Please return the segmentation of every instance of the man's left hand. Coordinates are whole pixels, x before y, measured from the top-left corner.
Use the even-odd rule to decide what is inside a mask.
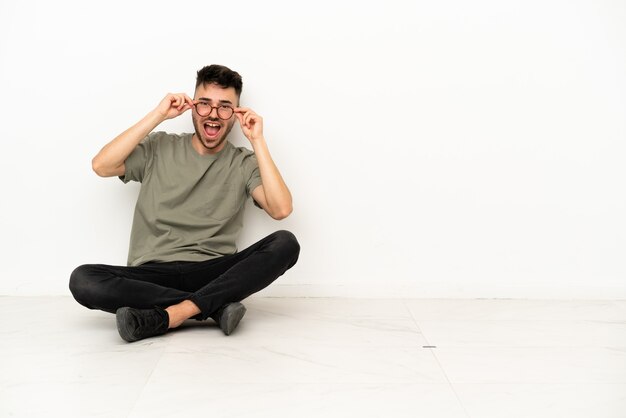
[[[236,116],[240,124],[243,134],[251,141],[258,139],[263,138],[263,121],[262,117],[257,114],[249,108],[243,107],[236,107],[234,110]]]

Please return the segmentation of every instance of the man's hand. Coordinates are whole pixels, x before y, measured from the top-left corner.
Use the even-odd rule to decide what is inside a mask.
[[[257,114],[249,108],[243,107],[237,107],[233,109],[240,124],[243,133],[248,140],[252,141],[263,138],[263,121],[262,117]]]
[[[165,120],[177,117],[192,107],[193,103],[192,99],[184,93],[172,94],[170,93],[160,102],[158,106],[148,113],[145,117],[130,128],[119,135],[102,148],[100,152],[93,158],[92,163],[93,170],[99,175],[103,177],[120,176],[125,174],[125,161],[132,152],[144,137],[154,130],[159,124]]]
[[[159,104],[154,110],[156,112],[165,120],[174,118],[179,116],[186,111],[192,108],[194,104],[192,99],[184,93],[179,93],[175,94],[169,93]]]

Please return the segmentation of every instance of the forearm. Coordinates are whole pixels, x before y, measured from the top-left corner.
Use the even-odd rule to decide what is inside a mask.
[[[92,159],[92,166],[95,172],[101,175],[106,175],[111,172],[122,166],[127,158],[137,146],[142,139],[156,128],[165,118],[156,111],[152,111],[134,125],[119,135],[103,147],[97,155]]]
[[[292,210],[292,196],[270,154],[265,139],[263,137],[251,141],[257,160],[262,181],[267,204],[271,212],[284,216],[290,214]]]

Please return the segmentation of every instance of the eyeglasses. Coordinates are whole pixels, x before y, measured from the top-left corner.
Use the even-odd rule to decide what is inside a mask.
[[[213,109],[217,109],[217,116],[223,120],[227,120],[231,118],[234,113],[234,109],[229,106],[219,106],[215,107],[210,105],[209,103],[204,101],[200,101],[194,105],[198,114],[203,117],[210,115]]]

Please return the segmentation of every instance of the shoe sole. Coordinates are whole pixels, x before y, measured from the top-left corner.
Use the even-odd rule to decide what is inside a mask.
[[[129,330],[128,324],[126,320],[127,314],[130,308],[126,307],[123,307],[116,310],[116,322],[118,331],[122,339],[128,342],[133,342],[137,340],[133,336],[131,330]]]
[[[230,335],[235,329],[247,310],[244,305],[238,302],[236,302],[228,305],[224,310],[220,318],[220,327],[226,335]]]

